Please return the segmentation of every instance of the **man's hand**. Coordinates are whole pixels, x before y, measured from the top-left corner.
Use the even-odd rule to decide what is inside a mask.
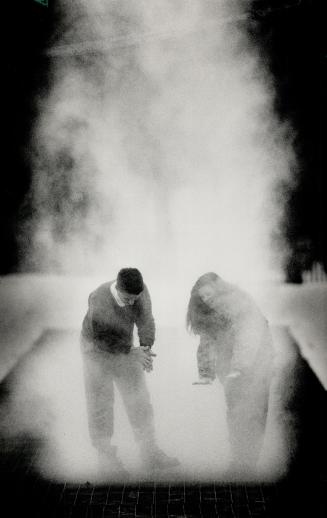
[[[145,371],[148,372],[152,371],[153,367],[153,359],[151,359],[157,355],[151,351],[150,347],[143,347],[142,346],[138,347],[132,348],[130,354],[132,354],[136,361],[140,363]]]
[[[141,349],[149,354],[149,359],[151,363],[152,364],[148,367],[143,367],[146,372],[151,372],[153,369],[153,361],[152,357],[156,357],[157,355],[150,350],[152,349],[148,346],[140,346]]]
[[[209,385],[213,383],[213,380],[211,378],[205,377],[200,377],[199,380],[196,381],[191,384],[194,385]]]

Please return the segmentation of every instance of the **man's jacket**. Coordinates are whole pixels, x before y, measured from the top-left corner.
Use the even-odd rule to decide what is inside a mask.
[[[155,327],[150,296],[146,286],[140,296],[133,305],[119,306],[111,293],[111,286],[115,281],[110,281],[99,286],[95,291],[90,294],[88,302],[88,310],[84,318],[82,326],[82,345],[85,350],[92,350],[103,351],[113,353],[129,353],[133,343],[133,335],[134,323],[137,327],[141,346],[152,346],[155,339]]]

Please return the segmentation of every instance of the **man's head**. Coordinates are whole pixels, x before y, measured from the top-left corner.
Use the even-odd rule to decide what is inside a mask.
[[[135,268],[124,268],[119,271],[117,278],[116,288],[123,303],[131,305],[138,299],[144,288],[143,278],[140,272]]]

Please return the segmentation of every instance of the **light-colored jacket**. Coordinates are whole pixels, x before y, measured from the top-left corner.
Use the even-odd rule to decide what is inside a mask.
[[[217,375],[223,383],[227,376],[235,373],[247,376],[259,375],[271,367],[273,360],[273,352],[272,341],[268,322],[250,295],[233,285],[225,283],[229,289],[217,294],[212,308],[215,312],[217,325],[209,327],[200,333],[200,343],[197,354],[199,376],[214,379]]]

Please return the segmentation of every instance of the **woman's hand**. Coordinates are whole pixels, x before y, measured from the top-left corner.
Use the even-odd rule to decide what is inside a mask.
[[[241,374],[242,373],[238,370],[234,370],[230,372],[226,377],[226,379],[233,379],[238,378]]]
[[[240,371],[235,370],[229,373],[226,377],[223,385],[227,401],[228,401],[228,406],[232,407],[237,404],[238,395],[244,391],[244,377]]]
[[[130,353],[135,359],[138,363],[140,363],[145,371],[148,372],[152,371],[153,367],[153,359],[151,359],[157,355],[153,353],[149,347],[143,347],[139,346],[141,347],[135,347],[131,349]]]
[[[208,385],[213,383],[213,379],[206,377],[200,377],[199,380],[196,381],[191,384],[193,385]]]

